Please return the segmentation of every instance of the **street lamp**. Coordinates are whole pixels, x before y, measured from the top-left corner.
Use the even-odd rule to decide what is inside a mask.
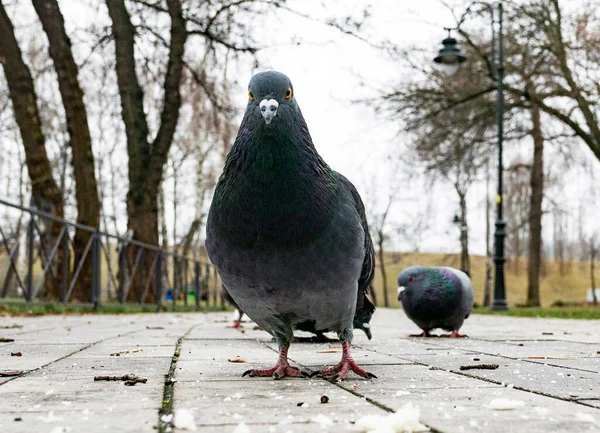
[[[492,61],[496,61],[496,74],[498,92],[497,103],[497,129],[498,151],[498,181],[496,202],[497,206],[497,217],[495,223],[495,252],[494,256],[495,268],[494,301],[493,299],[492,310],[507,310],[504,271],[505,258],[504,253],[504,243],[506,223],[503,218],[503,148],[504,80],[503,37],[503,1],[499,0],[498,5],[498,59],[494,53],[495,45],[494,10],[493,6],[487,3],[478,1],[471,4],[461,18],[455,30],[458,30],[463,21],[471,11],[471,7],[477,4],[485,6],[491,14],[492,40]],[[450,36],[451,29],[445,28],[449,32],[448,37],[442,41],[443,47],[433,61],[443,65],[449,73],[453,74],[452,67],[457,68],[459,64],[465,61],[466,57],[461,53],[456,40]]]

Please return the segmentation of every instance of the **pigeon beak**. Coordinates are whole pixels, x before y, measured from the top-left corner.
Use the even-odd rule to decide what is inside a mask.
[[[404,286],[399,286],[398,289],[398,298],[399,300],[402,295],[402,294],[406,289],[406,287]]]
[[[259,105],[261,112],[266,124],[269,125],[274,117],[276,116],[279,103],[274,99],[263,99]]]

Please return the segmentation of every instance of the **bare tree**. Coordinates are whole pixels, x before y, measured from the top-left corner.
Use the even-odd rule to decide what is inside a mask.
[[[100,217],[100,211],[91,136],[88,124],[87,113],[83,98],[83,93],[78,78],[78,67],[74,59],[71,49],[71,43],[65,29],[64,18],[59,8],[57,0],[33,0],[33,4],[47,36],[49,44],[49,54],[53,61],[57,73],[59,88],[62,98],[70,138],[69,145],[71,150],[73,171],[75,180],[75,192],[77,203],[77,222],[95,228],[99,227]],[[87,254],[84,260],[84,255],[91,237],[89,232],[82,230],[76,230],[73,244],[75,257],[75,267],[82,259],[84,261],[73,294],[73,299],[88,300],[92,274],[91,254]]]
[[[36,207],[60,217],[64,217],[63,200],[61,192],[53,177],[51,165],[46,152],[45,137],[41,128],[41,119],[38,107],[38,101],[31,73],[24,61],[20,48],[15,37],[13,25],[6,12],[4,5],[0,1],[0,57],[9,89],[15,118],[19,128],[25,151],[25,158],[32,187],[32,196]],[[59,283],[62,279],[62,261],[69,259],[64,257],[60,248],[57,253],[57,259],[51,272],[47,272],[46,285],[46,295],[51,298],[58,299],[59,291]],[[46,245],[49,250],[58,239],[61,229],[60,224],[48,222],[48,231],[44,235]]]

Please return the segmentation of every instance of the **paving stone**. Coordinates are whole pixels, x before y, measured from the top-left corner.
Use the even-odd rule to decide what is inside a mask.
[[[350,373],[343,383],[331,383],[322,379],[282,379],[240,377],[246,369],[272,367],[277,359],[277,345],[269,334],[246,321],[242,329],[230,328],[232,312],[215,313],[57,316],[10,318],[0,316],[0,337],[15,338],[14,342],[0,343],[0,371],[19,369],[25,372],[22,376],[0,378],[0,432],[153,432],[162,403],[165,383],[179,339],[182,345],[174,369],[173,409],[188,409],[193,415],[199,431],[211,433],[232,433],[240,422],[245,422],[252,433],[338,433],[355,431],[352,423],[366,414],[385,414],[410,402],[421,409],[421,421],[441,433],[470,432],[501,433],[600,432],[600,327],[593,321],[518,318],[497,316],[471,316],[462,329],[471,339],[420,339],[407,337],[418,330],[399,310],[378,309],[372,321],[374,340],[369,340],[358,330],[351,350],[356,361],[380,378],[367,380]],[[341,356],[339,343],[293,342],[289,352],[291,363],[312,371],[338,363]],[[147,383],[128,387],[121,382],[93,382],[95,375],[120,376],[129,373],[148,378]],[[495,398],[523,401],[523,406],[511,411],[495,411],[488,404]],[[461,364],[499,363],[497,370],[460,370]],[[591,415],[597,422],[587,424],[581,414]],[[329,403],[320,404],[320,396],[328,395]],[[531,356],[548,356],[556,359],[535,359]],[[19,350],[22,357],[9,356]],[[7,328],[15,323],[21,328]]]

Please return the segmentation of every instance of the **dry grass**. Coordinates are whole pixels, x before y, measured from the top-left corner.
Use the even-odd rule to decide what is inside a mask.
[[[569,303],[585,303],[587,289],[591,287],[589,266],[589,262],[583,262],[575,261],[566,263],[562,275],[558,263],[552,260],[545,262],[545,272],[541,281],[541,294],[542,306],[548,307],[557,301]],[[459,267],[461,258],[457,255],[450,255],[419,253],[388,253],[386,271],[388,278],[388,294],[390,302],[390,307],[400,307],[397,298],[397,276],[402,269],[414,265]],[[505,271],[507,298],[510,306],[526,303],[527,285],[527,258],[521,258],[517,261],[511,257],[506,264]],[[471,256],[471,275],[475,292],[475,302],[482,305],[485,276],[485,256]],[[378,268],[375,278],[374,285],[379,305],[383,305],[383,292],[381,275]],[[600,281],[600,266],[596,266],[596,281]]]

